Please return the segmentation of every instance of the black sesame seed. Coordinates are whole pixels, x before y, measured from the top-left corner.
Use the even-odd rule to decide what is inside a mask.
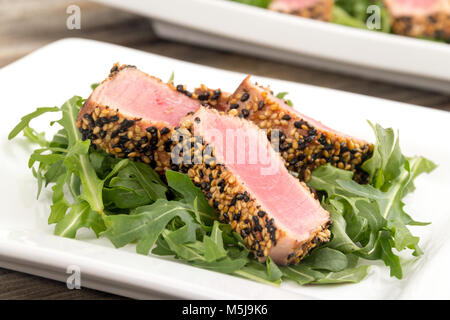
[[[157,128],[153,126],[146,128],[146,131],[153,135],[154,134],[157,132]]]
[[[291,118],[291,116],[287,114],[283,116],[282,119],[285,120],[289,121]]]
[[[184,86],[182,85],[177,85],[176,90],[180,92],[184,92]]]
[[[261,110],[264,106],[265,105],[263,100],[262,100],[258,102],[258,110]]]
[[[263,217],[267,214],[266,213],[265,211],[258,211],[258,216],[262,218]]]
[[[304,124],[304,121],[300,120],[301,121],[296,121],[295,120],[294,125],[297,129],[301,129],[303,124]]]
[[[239,108],[239,104],[235,103],[231,104],[230,107],[231,111],[233,109],[238,109]]]
[[[203,101],[204,101],[208,100],[210,96],[210,92],[204,92],[199,95],[198,96],[198,100]]]
[[[244,102],[248,100],[249,99],[249,95],[246,91],[242,96],[240,100],[242,102]]]
[[[172,142],[170,139],[164,142],[164,149],[166,152],[170,152],[171,150]]]
[[[111,133],[111,138],[113,138],[118,137],[116,136],[120,133],[120,129],[116,130]]]
[[[115,115],[111,117],[106,121],[108,121],[107,123],[115,122],[119,120],[119,117],[116,115]]]
[[[246,109],[242,109],[241,113],[242,112],[243,117],[248,117],[249,115],[249,111]]]
[[[162,136],[163,135],[164,135],[170,132],[170,129],[166,127],[165,126],[163,129],[162,128],[160,132]]]
[[[221,93],[221,91],[219,88],[217,91],[216,89],[213,93],[213,96],[211,98],[212,101],[216,100],[220,97]]]
[[[234,197],[238,200],[243,200],[244,198],[244,194],[239,193]]]

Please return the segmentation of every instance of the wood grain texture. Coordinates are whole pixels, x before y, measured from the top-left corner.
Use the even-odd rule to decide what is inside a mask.
[[[47,0],[0,0],[0,67],[5,65],[51,42],[68,37],[78,37],[98,40],[122,45],[183,60],[233,71],[275,78],[347,91],[450,111],[450,96],[446,95],[359,78],[266,60],[223,51],[207,49],[158,39],[152,30],[151,22],[146,18],[87,1]],[[116,299],[120,297],[88,289],[68,290],[65,284],[0,268],[0,299]],[[66,7],[71,4],[77,4],[81,9],[81,30],[67,30],[66,25]]]

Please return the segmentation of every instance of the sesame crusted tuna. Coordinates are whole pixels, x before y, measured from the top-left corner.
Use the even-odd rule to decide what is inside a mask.
[[[450,0],[383,0],[390,14],[392,26],[395,33],[408,36],[417,37],[427,37],[448,40],[450,40]]]
[[[242,236],[249,249],[262,261],[270,256],[279,264],[297,263],[314,247],[329,240],[330,234],[328,227],[331,222],[328,212],[324,210],[306,185],[300,183],[288,173],[281,158],[272,149],[265,133],[252,124],[237,117],[220,114],[216,111],[202,107],[200,102],[170,84],[164,84],[158,79],[149,76],[130,66],[115,66],[107,79],[97,87],[81,109],[77,119],[77,124],[84,139],[91,139],[94,146],[118,157],[126,157],[147,163],[161,173],[168,169],[187,173],[195,184],[201,188],[209,202],[220,214],[220,220],[228,224]],[[226,137],[231,129],[231,137],[248,137],[251,139],[219,143],[218,137]],[[230,149],[236,157],[236,161],[227,154]],[[253,147],[260,151],[255,153]]]
[[[271,146],[264,132],[253,124],[237,117],[220,114],[214,110],[203,108],[183,121],[179,130],[188,130],[192,134],[191,138],[185,137],[176,153],[182,159],[190,158],[198,160],[192,165],[180,164],[181,171],[187,171],[194,183],[202,189],[211,205],[218,210],[222,222],[229,223],[233,229],[241,235],[250,250],[262,261],[269,256],[278,264],[297,263],[313,248],[319,243],[328,241],[330,234],[328,227],[331,221],[328,211],[324,210],[306,185],[297,181],[287,170],[282,160]],[[190,156],[186,158],[187,150],[191,150]]]
[[[366,142],[338,132],[325,126],[319,122],[302,114],[283,101],[274,96],[270,90],[253,84],[248,76],[229,99],[228,113],[254,122],[259,128],[267,130],[268,137],[284,159],[289,170],[297,172],[301,180],[309,181],[311,173],[316,167],[329,163],[341,169],[353,171],[355,180],[362,183],[367,181],[367,174],[359,166],[373,153],[373,145]]]
[[[303,17],[308,18],[326,21],[331,21],[332,17],[333,0],[273,0],[269,6],[270,10],[296,15]]]
[[[78,116],[77,123],[84,139],[90,139],[95,146],[119,157],[127,157],[140,160],[150,165],[161,173],[170,165],[169,158],[167,154],[171,147],[170,133],[173,127],[179,124],[181,119],[189,112],[195,112],[202,104],[181,86],[177,88],[170,83],[166,84],[159,79],[148,75],[140,71],[133,66],[120,66],[116,64],[111,70],[110,76],[98,86],[85,103]]]

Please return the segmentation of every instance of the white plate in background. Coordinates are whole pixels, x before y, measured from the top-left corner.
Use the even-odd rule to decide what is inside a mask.
[[[176,83],[183,83],[192,88],[202,83],[229,91],[234,90],[245,75],[184,62],[114,45],[79,39],[66,39],[49,45],[10,65],[0,69],[0,83],[3,111],[0,121],[0,204],[0,266],[63,281],[67,279],[66,269],[72,265],[80,267],[82,286],[137,298],[162,298],[166,297],[216,299],[295,299],[316,298],[321,299],[374,298],[450,298],[448,271],[450,267],[450,244],[449,240],[450,208],[448,204],[450,173],[449,129],[450,113],[345,92],[259,77],[254,77],[260,84],[270,84],[275,92],[287,91],[296,108],[328,125],[352,135],[373,140],[373,136],[366,119],[399,129],[401,134],[401,146],[406,155],[422,154],[440,165],[432,174],[418,177],[416,191],[406,198],[406,209],[416,220],[433,222],[430,226],[413,229],[420,236],[425,255],[405,269],[405,279],[400,281],[389,277],[389,270],[380,263],[371,267],[369,276],[359,284],[327,286],[299,286],[288,280],[278,288],[182,264],[170,258],[137,255],[133,244],[117,250],[105,239],[96,239],[92,232],[81,232],[77,240],[52,236],[53,226],[47,226],[51,193],[44,190],[40,200],[36,200],[36,182],[27,166],[30,149],[18,139],[7,142],[7,135],[21,117],[38,107],[59,105],[75,94],[87,97],[90,92],[90,84],[103,80],[114,62],[133,64],[146,72],[167,80],[174,70]],[[31,124],[40,131],[48,129],[46,119],[37,119]]]
[[[450,93],[450,45],[448,44],[347,27],[331,23],[302,18],[225,0],[94,0],[102,3],[113,6],[155,19],[154,28],[157,34],[164,38],[227,50],[304,65],[310,65],[316,67],[340,72],[443,92]]]

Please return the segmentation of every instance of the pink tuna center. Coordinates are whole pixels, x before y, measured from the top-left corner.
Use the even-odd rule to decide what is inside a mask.
[[[422,15],[427,14],[436,10],[439,10],[439,4],[442,3],[442,0],[391,0],[387,2],[387,3],[391,11],[394,16],[409,15]]]
[[[278,225],[284,229],[291,232],[298,241],[304,241],[321,225],[327,221],[329,215],[312,196],[309,191],[300,184],[295,178],[290,175],[280,157],[273,150],[268,142],[264,132],[237,118],[221,116],[214,112],[203,109],[195,115],[202,121],[195,128],[195,134],[201,134],[207,142],[214,145],[217,159],[223,162],[228,169],[234,173],[239,180],[268,212],[269,218],[273,217]],[[258,155],[255,162],[255,152]]]
[[[115,78],[104,83],[93,93],[92,98],[96,103],[100,103],[115,109],[118,108],[122,114],[151,121],[160,122],[165,122],[171,126],[179,125],[181,119],[189,112],[197,110],[200,106],[198,102],[172,89],[167,85],[159,82],[156,78],[153,78],[136,69],[125,69],[118,73]]]

